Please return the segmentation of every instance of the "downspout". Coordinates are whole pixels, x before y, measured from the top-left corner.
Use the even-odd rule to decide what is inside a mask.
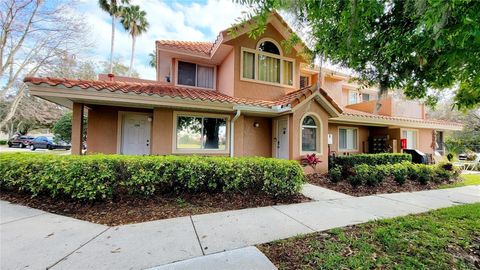
[[[232,119],[230,123],[230,157],[233,157],[234,155],[234,123],[238,118],[241,114],[241,111],[237,109],[235,116]]]

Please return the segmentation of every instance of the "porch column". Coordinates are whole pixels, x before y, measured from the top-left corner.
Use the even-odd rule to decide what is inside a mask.
[[[81,103],[73,103],[72,114],[72,125],[71,146],[72,144],[71,150],[71,154],[74,155],[81,155],[82,153],[82,147],[83,139],[82,135],[83,125],[84,109],[84,105]]]

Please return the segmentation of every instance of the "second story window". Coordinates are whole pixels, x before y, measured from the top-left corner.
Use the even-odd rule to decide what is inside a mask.
[[[257,50],[242,48],[242,69],[241,71],[242,79],[261,81],[271,84],[293,86],[294,80],[294,61],[295,60],[283,57],[280,48],[272,41],[267,40],[263,41],[260,41],[257,47]]]
[[[201,65],[182,61],[178,61],[178,67],[177,84],[180,85],[198,87],[203,88],[214,89],[214,67],[206,66]]]
[[[362,102],[365,102],[370,101],[370,94],[366,93],[363,93],[362,96]]]
[[[349,106],[350,104],[354,104],[358,103],[358,95],[356,91],[349,91],[348,94],[348,102]]]
[[[309,82],[309,77],[307,76],[300,76],[300,87],[301,89],[306,87],[310,85]]]

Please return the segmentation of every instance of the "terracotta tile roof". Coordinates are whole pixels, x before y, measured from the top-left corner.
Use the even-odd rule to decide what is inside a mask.
[[[301,89],[291,92],[277,100],[276,103],[279,105],[285,105],[290,104],[292,108],[310,96],[318,91],[327,101],[331,103],[334,108],[339,112],[341,113],[343,111],[340,107],[333,99],[325,90],[321,88],[317,90],[314,86],[310,86],[302,89]]]
[[[116,75],[111,79],[114,81],[128,82],[147,83],[157,83],[157,81],[144,79],[131,77],[121,76]],[[110,74],[98,74],[98,80],[101,81],[108,81],[112,80],[107,76]]]
[[[166,48],[183,50],[202,55],[206,56],[210,56],[211,51],[215,43],[209,42],[187,41],[164,40],[157,40],[156,43],[157,47],[160,46]]]
[[[392,120],[412,122],[421,123],[436,124],[454,126],[459,126],[459,127],[463,126],[463,124],[455,122],[451,122],[447,121],[430,119],[423,119],[411,118],[391,116],[381,115],[360,111],[353,109],[344,107],[343,110],[342,116],[351,116],[363,118],[378,119]]]
[[[163,84],[159,83],[145,83],[129,82],[113,81],[85,80],[68,79],[62,78],[40,77],[26,77],[23,82],[39,85],[58,86],[60,85],[68,88],[77,87],[83,89],[94,89],[98,91],[104,91],[141,94],[156,95],[163,97],[177,97],[185,99],[230,103],[266,107],[270,107],[275,105],[275,101],[252,100],[254,99],[237,98],[222,94],[217,91],[197,89]]]

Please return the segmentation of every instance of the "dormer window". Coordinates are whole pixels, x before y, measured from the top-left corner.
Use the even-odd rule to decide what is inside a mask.
[[[214,89],[214,73],[215,71],[213,66],[206,66],[198,64],[181,61],[178,61],[177,85],[197,87],[201,88]]]
[[[242,48],[241,77],[244,80],[250,80],[269,84],[285,86],[293,86],[294,63],[294,59],[287,58],[282,56],[283,54],[279,45],[273,39],[262,39],[257,45],[256,50],[246,48]]]

